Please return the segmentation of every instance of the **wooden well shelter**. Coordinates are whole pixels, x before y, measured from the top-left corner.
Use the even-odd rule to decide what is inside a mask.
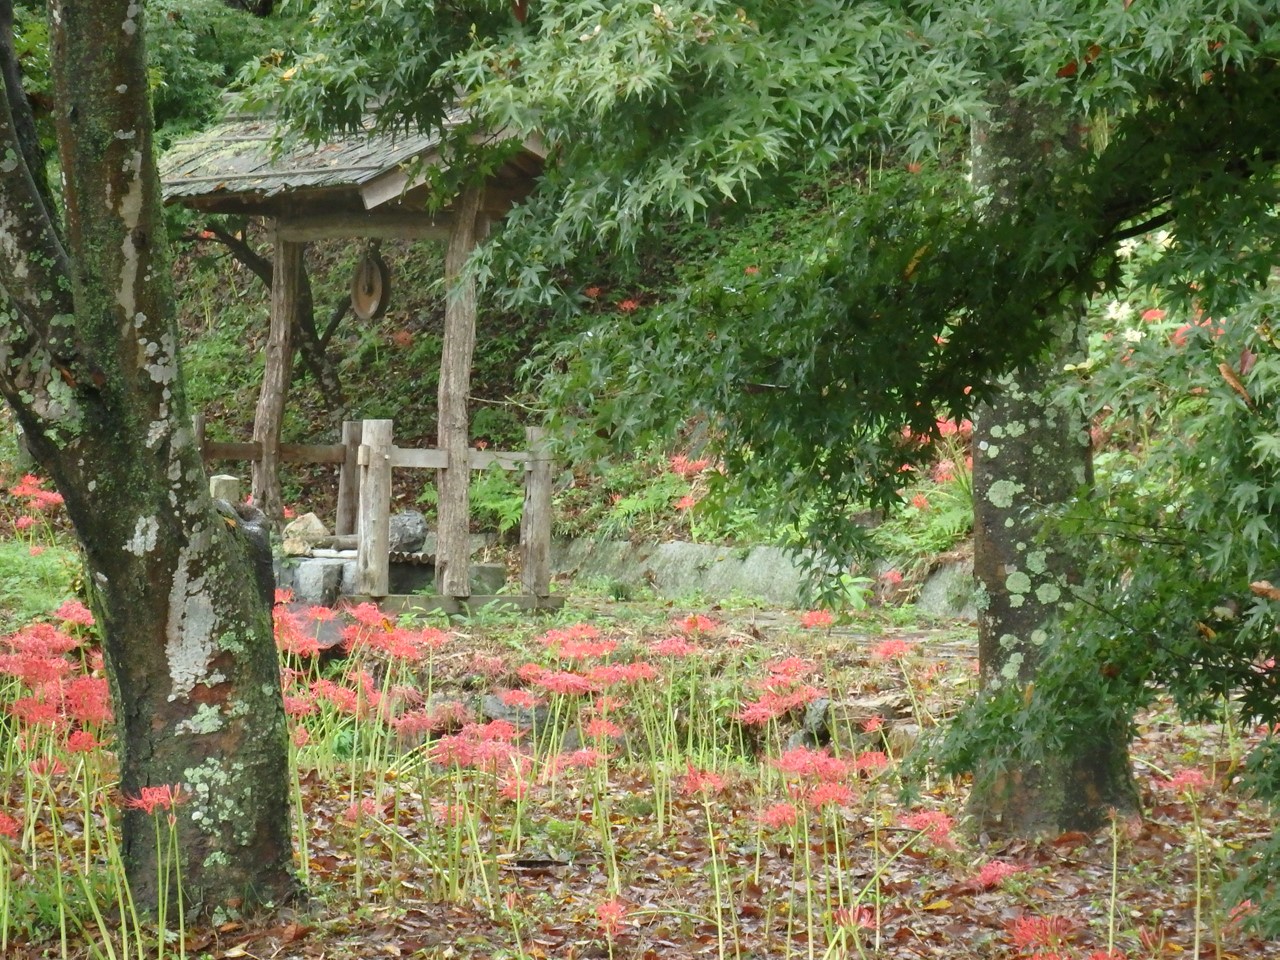
[[[447,292],[438,398],[439,491],[436,578],[438,593],[455,599],[469,596],[469,476],[475,454],[469,439],[468,397],[476,335],[476,300],[473,282],[463,267],[495,218],[501,218],[535,187],[546,154],[537,140],[514,142],[510,132],[466,130],[467,115],[455,110],[440,131],[385,133],[369,128],[318,143],[291,143],[271,116],[232,117],[170,148],[159,163],[165,201],[203,212],[263,218],[272,247],[272,288],[263,380],[254,420],[253,498],[274,521],[283,513],[278,472],[281,456],[281,427],[291,374],[304,251],[308,242],[335,239],[440,239],[446,243],[445,276]],[[449,162],[446,134],[463,129],[473,145],[506,143],[505,161],[483,180],[442,203],[431,191]]]

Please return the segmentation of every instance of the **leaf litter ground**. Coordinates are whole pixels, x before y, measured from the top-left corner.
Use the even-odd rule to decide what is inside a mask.
[[[1234,859],[1271,829],[1267,811],[1232,788],[1240,759],[1256,735],[1222,726],[1186,726],[1159,712],[1144,716],[1134,754],[1145,817],[1100,832],[1005,843],[971,835],[964,820],[965,782],[930,775],[905,792],[900,762],[972,693],[976,650],[968,626],[894,625],[887,613],[836,626],[820,615],[750,609],[706,611],[583,601],[550,622],[489,614],[461,624],[392,624],[367,607],[328,622],[324,611],[279,609],[277,630],[293,736],[296,845],[308,897],[266,919],[227,919],[186,929],[185,955],[195,957],[649,958],[684,957],[1103,958],[1222,957],[1280,957],[1278,946],[1251,938],[1241,921],[1249,906],[1224,902],[1218,890]],[[85,834],[77,809],[110,828],[110,785],[86,802],[76,777],[54,768],[9,778],[9,811],[25,811],[31,828],[7,839],[12,956],[106,956],[113,920],[61,941],[46,897],[56,871],[84,871],[71,845],[55,860],[51,833]],[[35,783],[47,783],[57,804],[32,802]],[[313,638],[326,632],[344,643],[326,651]],[[109,749],[91,755],[109,771]]]

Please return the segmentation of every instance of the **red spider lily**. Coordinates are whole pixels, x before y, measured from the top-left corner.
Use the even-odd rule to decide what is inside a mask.
[[[102,745],[87,730],[76,730],[71,733],[67,739],[66,748],[70,753],[88,753]]]
[[[785,775],[818,781],[835,782],[845,778],[854,770],[851,761],[835,757],[824,750],[817,750],[805,747],[796,747],[786,751],[779,757],[770,763]]]
[[[299,749],[309,744],[311,739],[309,731],[305,726],[299,725],[295,728],[292,738],[293,745]]]
[[[804,612],[800,619],[801,626],[807,629],[825,628],[833,625],[834,621],[834,616],[829,610],[812,610]]]
[[[713,619],[700,614],[693,614],[675,622],[676,628],[686,635],[702,634],[711,632],[718,628],[719,623]]]
[[[122,798],[125,808],[141,810],[151,816],[158,810],[171,810],[185,801],[188,798],[181,785],[143,786],[137,797],[126,795]]]
[[[789,657],[784,659],[766,664],[766,669],[770,677],[765,682],[766,687],[772,685],[779,680],[796,680],[811,674],[816,668],[812,662],[798,657]]]
[[[1014,945],[1020,949],[1056,948],[1064,944],[1076,930],[1076,923],[1063,915],[1047,916],[1020,916],[1008,922],[1006,928]]]
[[[896,586],[902,582],[904,578],[902,573],[896,569],[892,569],[887,571],[881,576],[881,580],[888,586]]]
[[[874,715],[861,722],[861,726],[862,730],[867,733],[873,733],[877,732],[883,728],[885,723],[884,718],[878,715]]]
[[[617,304],[619,311],[626,313],[633,312],[640,308],[641,304],[637,301],[633,299],[624,299]]]
[[[567,641],[560,646],[557,654],[560,658],[572,660],[601,659],[609,656],[617,649],[617,641],[607,640],[598,640],[596,641]]]
[[[874,774],[886,768],[889,764],[889,758],[884,752],[868,750],[858,754],[853,763],[855,772],[861,773]]]
[[[835,782],[823,782],[818,784],[810,790],[807,799],[814,810],[821,811],[832,806],[847,806],[852,803],[854,796],[852,789],[843,783]]]
[[[105,678],[101,677],[84,675],[73,678],[62,686],[63,708],[70,719],[85,725],[107,726],[113,722],[114,718],[111,706],[109,686]]]
[[[584,748],[560,754],[551,759],[550,771],[556,773],[565,769],[593,769],[609,755],[594,748]]]
[[[324,700],[334,706],[339,712],[347,714],[355,714],[360,711],[360,698],[357,691],[341,685],[327,679],[322,678],[314,681],[311,685],[310,691],[317,700]]]
[[[918,831],[940,846],[953,846],[950,833],[954,826],[954,819],[940,811],[918,811],[904,816],[899,821],[902,826],[912,830]]]
[[[687,457],[682,455],[676,455],[669,460],[669,466],[672,471],[687,479],[691,479],[706,470],[710,465],[710,460],[706,459],[691,460]]]
[[[691,495],[684,495],[675,502],[674,507],[676,510],[683,511],[691,510],[699,502],[697,498]]]
[[[276,645],[280,651],[302,658],[317,656],[321,650],[318,641],[311,632],[303,628],[299,617],[284,606],[274,608],[273,628]]]
[[[89,628],[95,624],[94,616],[85,604],[75,599],[67,599],[52,615],[61,622]]]
[[[999,886],[1010,876],[1022,871],[1024,867],[997,860],[991,860],[984,864],[976,873],[973,878],[974,885],[981,889],[991,889]]]
[[[30,515],[21,515],[14,522],[14,527],[18,530],[26,530],[38,524],[39,520],[35,517]]]
[[[68,769],[65,763],[56,758],[41,757],[30,762],[28,766],[31,773],[37,777],[48,777],[64,775]]]
[[[1193,768],[1189,768],[1177,772],[1168,780],[1156,780],[1156,785],[1161,788],[1180,793],[1196,795],[1212,786],[1212,780],[1201,771]]]
[[[688,762],[682,789],[683,794],[692,796],[701,795],[706,797],[723,790],[726,784],[723,776],[708,770],[700,770],[694,766],[692,762]]]
[[[354,824],[366,818],[375,819],[382,815],[382,807],[375,799],[366,797],[356,802],[351,803],[343,813],[343,820],[350,824]]]
[[[586,735],[594,739],[601,739],[621,737],[623,733],[622,728],[615,723],[602,717],[596,717],[587,722],[583,728]]]
[[[543,704],[544,699],[527,690],[522,689],[502,690],[496,695],[505,706],[523,709],[532,709]]]
[[[52,624],[44,623],[33,623],[24,627],[0,641],[16,653],[25,653],[42,656],[59,656],[79,647],[83,641],[79,638],[71,635]]]
[[[681,658],[701,654],[705,652],[702,648],[689,642],[685,637],[678,635],[672,635],[649,645],[649,650],[652,655]]]
[[[797,807],[793,803],[779,802],[774,804],[762,811],[759,817],[760,823],[768,829],[777,830],[793,826],[797,823],[799,814]]]
[[[55,729],[67,723],[60,713],[58,703],[38,695],[16,698],[7,707],[8,712],[30,726],[39,726]]]
[[[839,908],[833,911],[832,920],[839,926],[851,929],[859,928],[868,929],[875,929],[875,917],[874,910],[869,906],[865,905],[851,908]]]
[[[563,696],[583,696],[596,692],[599,685],[594,681],[571,671],[552,671],[539,668],[538,674],[531,678],[522,677],[551,693]]]
[[[12,839],[17,839],[22,827],[21,821],[6,813],[0,812],[0,835]]]
[[[345,608],[344,612],[355,622],[367,627],[387,629],[390,625],[389,621],[377,605],[371,602],[367,602]]]
[[[911,654],[915,649],[914,645],[896,638],[883,641],[872,648],[869,654],[872,659],[881,660],[890,660],[903,658]]]
[[[627,664],[604,664],[596,666],[587,671],[586,679],[596,685],[597,689],[605,689],[617,686],[640,683],[656,679],[657,671],[652,665],[646,662],[639,661]]]
[[[315,714],[318,709],[315,698],[311,693],[300,695],[283,694],[283,701],[286,714],[291,717],[298,718]]]
[[[21,680],[29,687],[33,688],[56,682],[71,672],[71,663],[59,656],[45,656],[32,653],[0,654],[0,674],[13,676]]]
[[[596,908],[597,925],[607,938],[611,940],[618,936],[622,929],[623,922],[630,912],[628,907],[618,900],[614,899],[599,904]]]

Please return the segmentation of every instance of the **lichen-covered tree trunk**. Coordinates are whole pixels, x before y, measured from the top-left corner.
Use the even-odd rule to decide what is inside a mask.
[[[84,552],[89,584],[117,709],[121,794],[135,797],[147,786],[171,785],[187,798],[176,810],[184,889],[192,902],[207,907],[280,901],[292,892],[285,725],[269,612],[250,572],[247,541],[211,503],[183,392],[152,143],[143,40],[143,6],[133,0],[51,1],[50,31],[65,215],[63,232],[39,189],[22,135],[22,92],[8,89],[0,114],[0,137],[10,162],[0,165],[0,280],[9,303],[0,320],[0,388],[27,433],[31,449],[61,490]],[[157,853],[152,819],[139,809],[122,812],[125,860],[135,899],[143,905],[157,901]],[[5,36],[0,55],[12,57],[11,38]]]
[[[1065,547],[1041,536],[1043,510],[1070,502],[1091,480],[1091,445],[1087,424],[1077,407],[1062,399],[1062,367],[1079,353],[1080,311],[1064,308],[1057,343],[1038,364],[1003,378],[993,399],[977,412],[974,436],[975,575],[980,587],[979,636],[980,681],[987,695],[1013,684],[1022,696],[1029,695],[1057,617],[1069,603],[1078,568],[1077,558]],[[1000,759],[977,773],[969,809],[983,830],[992,834],[1027,836],[1070,829],[1091,829],[1104,821],[1110,808],[1125,813],[1137,808],[1128,755],[1128,730],[1118,725],[1080,732],[1058,745],[1042,744],[1027,753],[1034,761]],[[998,116],[974,132],[974,179],[992,216],[1014,209],[1023,199],[1023,190],[1038,177],[1052,176],[1055,159],[1076,148],[1074,132],[1061,116],[1006,96]]]

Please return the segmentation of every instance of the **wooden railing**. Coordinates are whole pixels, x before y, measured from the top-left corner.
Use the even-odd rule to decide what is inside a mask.
[[[392,469],[444,470],[451,466],[448,452],[431,448],[405,448],[394,445],[392,420],[345,421],[340,444],[280,444],[278,458],[281,463],[331,464],[338,466],[339,482],[335,535],[357,535],[357,593],[372,597],[386,597],[389,589],[389,556],[388,549]],[[550,567],[552,462],[546,451],[545,432],[540,428],[526,428],[527,451],[512,452],[467,449],[467,466],[474,471],[494,467],[524,471],[524,507],[520,528],[521,585],[527,595],[543,599],[550,595]],[[205,439],[204,417],[196,417],[195,432],[205,461],[255,461],[261,459],[260,443],[212,441]],[[450,544],[466,544],[470,529],[441,529],[437,530],[438,553],[444,553]]]

